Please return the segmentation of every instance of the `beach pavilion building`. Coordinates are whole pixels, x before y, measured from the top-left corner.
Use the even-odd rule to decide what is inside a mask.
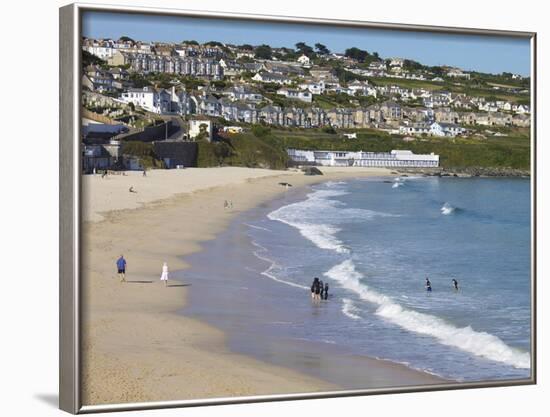
[[[287,153],[289,157],[295,164],[329,166],[382,167],[391,168],[406,167],[431,168],[439,166],[439,155],[432,154],[415,154],[409,150],[393,150],[390,152],[378,152],[326,151],[306,150],[288,149]]]

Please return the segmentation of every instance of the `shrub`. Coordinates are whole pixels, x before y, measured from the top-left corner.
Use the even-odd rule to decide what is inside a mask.
[[[271,130],[269,127],[260,125],[254,125],[251,129],[252,132],[254,136],[259,137],[257,138],[268,136]]]

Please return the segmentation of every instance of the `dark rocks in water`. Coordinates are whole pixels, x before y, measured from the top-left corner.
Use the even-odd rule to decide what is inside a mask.
[[[316,167],[306,167],[302,169],[305,175],[323,175],[322,171],[321,171]]]

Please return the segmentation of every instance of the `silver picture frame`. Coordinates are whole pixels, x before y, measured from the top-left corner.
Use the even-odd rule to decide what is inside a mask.
[[[536,208],[537,177],[536,172],[537,132],[536,69],[537,33],[457,27],[445,27],[361,21],[321,19],[306,17],[278,16],[142,7],[114,6],[83,3],[75,3],[59,8],[60,60],[60,94],[59,99],[60,121],[59,155],[60,159],[59,184],[60,259],[59,296],[59,408],[73,414],[213,405],[371,395],[383,394],[536,384],[537,374],[536,302],[537,298],[536,281]],[[80,338],[81,262],[81,240],[82,226],[81,213],[80,108],[81,22],[82,14],[88,11],[117,12],[189,17],[218,18],[240,20],[323,25],[335,27],[372,28],[439,33],[503,36],[529,39],[531,45],[531,235],[531,377],[525,379],[469,383],[449,383],[437,385],[393,388],[339,391],[318,393],[304,393],[196,400],[161,401],[155,402],[100,405],[83,405],[80,396],[81,378]]]

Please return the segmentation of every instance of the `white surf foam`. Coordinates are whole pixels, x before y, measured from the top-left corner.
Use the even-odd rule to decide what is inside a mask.
[[[347,316],[355,320],[359,320],[362,318],[357,314],[359,310],[358,309],[353,303],[353,301],[347,298],[344,298],[343,301],[342,312]]]
[[[253,252],[253,253],[257,258],[269,263],[271,265],[264,271],[260,274],[280,283],[305,290],[309,290],[311,288],[289,281],[287,281],[276,276],[273,272],[274,269],[281,268],[274,261],[262,255],[264,253],[268,250],[266,248],[254,241],[250,242],[259,249]]]
[[[264,231],[271,232],[271,230],[263,227],[254,225],[247,223],[242,223],[245,225],[251,228]]]
[[[444,215],[449,215],[454,213],[456,209],[451,205],[447,202],[445,202],[441,208],[441,213]]]
[[[489,333],[476,331],[469,326],[462,328],[458,328],[447,322],[435,316],[407,309],[398,304],[389,297],[372,290],[359,280],[364,276],[357,271],[352,260],[348,259],[327,271],[324,275],[336,281],[343,287],[355,292],[364,300],[379,305],[376,314],[409,331],[434,337],[442,344],[455,347],[471,354],[507,364],[517,368],[530,369],[530,354],[508,346],[499,338]]]
[[[392,216],[394,215],[364,209],[352,208],[346,208],[344,203],[330,198],[349,194],[345,191],[336,189],[321,189],[307,195],[306,200],[284,206],[268,214],[269,219],[284,223],[299,230],[300,234],[320,248],[334,251],[338,253],[349,253],[349,248],[336,236],[340,229],[336,226],[338,223],[370,220],[377,216]]]

